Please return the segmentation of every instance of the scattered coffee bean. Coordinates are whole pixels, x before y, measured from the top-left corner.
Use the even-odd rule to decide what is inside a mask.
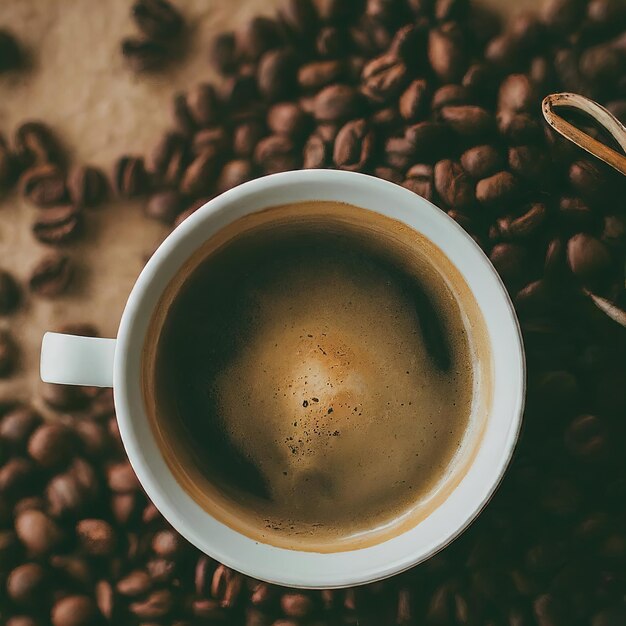
[[[58,164],[62,157],[60,148],[57,141],[48,127],[40,121],[30,121],[24,123],[17,128],[14,141],[17,157],[24,166],[39,165],[50,163]]]
[[[167,49],[164,45],[157,41],[133,37],[126,37],[121,44],[121,51],[124,58],[129,67],[136,72],[152,72],[160,69],[166,64],[169,54]]]
[[[16,38],[8,31],[3,28],[0,32],[0,73],[15,69],[20,66],[22,59],[22,55]]]
[[[611,264],[609,253],[605,245],[593,236],[583,233],[575,234],[568,242],[567,247],[567,258],[569,266],[576,277],[585,285],[592,288],[597,286],[606,280],[606,272]]]
[[[22,175],[19,182],[22,193],[30,200],[39,206],[43,207],[61,203],[66,199],[67,193],[65,180],[65,176],[57,166],[50,163],[44,163],[32,167],[26,170]]]
[[[40,214],[34,223],[32,229],[35,238],[42,243],[53,245],[60,245],[72,242],[78,238],[82,231],[83,225],[82,214],[71,205],[66,205],[48,209]]]
[[[43,424],[34,431],[28,442],[28,451],[31,457],[43,467],[48,469],[58,467],[66,464],[73,455],[77,443],[74,432],[64,424],[52,422]]]
[[[56,523],[43,512],[35,510],[26,510],[15,518],[15,530],[19,539],[24,545],[28,553],[35,557],[40,557],[50,553],[53,549],[57,548],[63,539],[63,533]]]
[[[52,608],[51,615],[52,626],[89,626],[95,623],[97,616],[97,610],[94,601],[89,597],[82,595],[69,595],[57,601]]]
[[[132,16],[138,27],[147,38],[158,40],[170,40],[180,34],[183,24],[182,18],[176,9],[166,0],[136,0],[132,7]]]
[[[32,292],[40,296],[47,298],[52,298],[64,293],[71,281],[73,273],[73,267],[70,259],[66,256],[55,254],[50,254],[39,261],[32,271],[29,281],[29,287]]]
[[[133,156],[124,156],[119,158],[115,166],[113,175],[116,192],[122,197],[131,198],[144,194],[148,188],[148,179],[142,158]]]
[[[98,557],[105,557],[111,555],[115,549],[116,543],[115,533],[109,523],[104,520],[94,519],[84,519],[77,523],[76,531],[77,537],[85,553],[91,556]]]
[[[157,193],[150,197],[145,207],[145,214],[152,219],[168,224],[172,224],[177,216],[182,211],[184,204],[183,196],[174,190],[167,190]]]
[[[91,166],[79,166],[72,169],[68,175],[67,184],[70,198],[74,206],[78,208],[88,207],[89,208],[95,207],[101,203],[106,197],[108,190],[108,186],[106,178],[103,172],[98,168]]]
[[[13,374],[17,364],[18,354],[17,346],[11,334],[7,331],[0,330],[0,379],[5,378]]]
[[[20,289],[17,283],[11,274],[7,270],[0,269],[0,315],[7,315],[13,313],[19,305],[20,301]]]

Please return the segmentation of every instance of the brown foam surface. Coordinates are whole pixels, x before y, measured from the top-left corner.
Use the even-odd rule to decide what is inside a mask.
[[[466,436],[476,408],[476,351],[485,348],[471,343],[481,324],[471,325],[477,314],[460,306],[443,270],[447,262],[423,241],[416,247],[416,233],[388,219],[339,203],[297,204],[297,224],[286,207],[271,208],[259,222],[240,220],[239,233],[227,246],[218,243],[199,253],[167,295],[156,327],[165,329],[158,351],[157,404],[162,409],[154,423],[171,465],[183,485],[210,513],[255,538],[286,547],[322,550],[348,549],[375,542],[426,515],[459,477],[473,447]],[[432,309],[436,310],[447,344],[448,362],[444,368],[425,339],[433,330]],[[211,259],[194,272],[190,270],[208,255]],[[359,220],[351,224],[353,211],[359,212]]]

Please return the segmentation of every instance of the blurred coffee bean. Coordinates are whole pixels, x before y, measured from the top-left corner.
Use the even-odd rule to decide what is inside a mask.
[[[20,301],[20,289],[13,275],[6,270],[0,268],[0,315],[8,315],[12,313],[18,308]]]
[[[104,173],[98,168],[91,166],[79,166],[73,168],[68,175],[67,184],[70,198],[74,206],[80,208],[85,207],[90,208],[95,207],[101,203],[106,197],[108,190],[108,184]]]
[[[263,97],[272,102],[292,96],[295,89],[297,66],[295,56],[292,50],[285,48],[267,51],[260,59],[257,71],[257,83],[259,91]]]
[[[567,258],[569,266],[576,277],[586,286],[593,288],[600,285],[606,278],[605,272],[610,266],[610,258],[609,253],[605,245],[594,237],[585,233],[580,233],[571,237],[567,244]]]
[[[428,58],[433,71],[442,82],[458,82],[462,77],[465,71],[467,63],[464,35],[458,24],[449,22],[430,30],[428,42]]]
[[[28,445],[28,451],[31,457],[43,467],[49,469],[65,465],[70,459],[76,451],[77,443],[75,433],[67,426],[61,423],[55,422],[50,423],[48,422],[41,425],[34,431],[29,440]]]
[[[113,175],[115,188],[119,196],[126,198],[132,198],[143,194],[147,191],[148,185],[148,178],[144,166],[144,162],[142,157],[128,156],[121,156],[116,163]]]
[[[107,479],[110,489],[116,493],[127,493],[139,489],[139,482],[129,462],[127,460],[110,466],[107,469]]]
[[[16,69],[22,64],[22,54],[18,42],[12,33],[7,30],[3,29],[0,32],[0,73]]]
[[[161,40],[168,40],[177,36],[181,31],[183,24],[182,18],[176,9],[166,0],[136,0],[133,5],[131,11],[132,16],[137,26],[145,36],[152,39]]]
[[[502,171],[498,173],[477,182],[476,189],[476,198],[480,203],[492,208],[497,208],[501,210],[510,210],[513,202],[517,199],[520,189],[519,183],[515,176],[509,172]]]
[[[116,545],[116,536],[114,531],[110,524],[104,520],[98,519],[84,519],[79,521],[76,527],[76,532],[79,543],[86,554],[97,557],[105,557],[111,555],[115,549]]]
[[[18,158],[26,167],[34,164],[41,165],[50,163],[59,165],[63,159],[62,151],[57,140],[48,126],[41,122],[37,121],[28,121],[20,125],[16,130],[14,142],[15,148]]]
[[[19,184],[22,194],[35,204],[41,207],[44,207],[61,203],[66,199],[67,193],[66,183],[64,174],[59,167],[51,163],[43,163],[35,165],[24,171],[19,180]]]
[[[121,43],[121,53],[131,70],[138,73],[158,71],[167,63],[170,54],[167,48],[160,42],[150,39],[146,39],[138,37],[125,37]]]
[[[52,608],[51,613],[51,620],[52,626],[90,626],[94,624],[97,618],[97,610],[94,601],[89,597],[82,595],[69,595],[57,601]]]
[[[13,451],[21,451],[25,450],[29,437],[33,432],[41,423],[41,416],[34,410],[26,406],[18,406],[11,409],[4,414],[0,420],[0,439]]]
[[[145,206],[145,214],[152,219],[168,224],[172,224],[179,213],[183,210],[184,200],[180,193],[174,190],[165,190],[152,195]]]
[[[526,75],[522,74],[512,74],[501,83],[498,96],[498,109],[518,113],[527,112],[532,113],[538,105],[538,97],[534,85]]]
[[[364,105],[362,99],[359,94],[354,88],[347,85],[338,84],[329,86],[320,91],[317,95],[314,102],[313,114],[318,122],[331,122],[340,123],[358,117],[359,113],[363,111]]]
[[[16,499],[29,494],[36,483],[38,471],[34,464],[30,460],[20,457],[13,457],[5,463],[0,469],[0,492],[5,498]]]
[[[480,179],[485,178],[494,174],[502,168],[503,162],[502,156],[495,147],[488,145],[481,145],[469,149],[461,155],[461,164],[466,173],[476,179]]]
[[[0,330],[0,379],[9,377],[13,374],[17,366],[18,358],[19,354],[17,345],[9,331]]]
[[[453,161],[447,159],[438,162],[435,166],[434,171],[434,181],[435,187],[439,195],[446,205],[461,210],[465,208],[472,207],[475,203],[474,187],[471,181],[461,166]]]
[[[593,415],[580,415],[573,420],[566,429],[565,436],[565,443],[570,453],[578,457],[590,460],[596,460],[600,458],[606,450],[608,443],[608,435],[606,427],[602,419]]]
[[[18,515],[15,520],[15,530],[18,537],[26,549],[28,553],[34,557],[41,557],[47,555],[59,546],[63,539],[63,532],[55,522],[43,512],[35,510],[27,510]]]
[[[50,245],[63,245],[74,241],[81,235],[83,228],[83,215],[71,205],[67,205],[48,209],[40,214],[37,218],[32,227],[32,231],[35,237],[39,242]]]
[[[17,604],[33,609],[45,601],[45,597],[49,590],[49,582],[47,574],[43,567],[39,564],[35,563],[25,563],[12,570],[8,577],[6,584],[7,594],[11,600]]]
[[[166,617],[171,611],[174,605],[174,598],[170,589],[162,589],[150,593],[145,599],[132,602],[129,606],[130,612],[138,619],[143,621],[160,620]]]

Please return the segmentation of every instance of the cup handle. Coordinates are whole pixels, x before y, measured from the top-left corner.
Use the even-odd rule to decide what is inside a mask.
[[[116,339],[86,337],[50,332],[45,332],[42,343],[40,366],[40,375],[42,380],[49,383],[103,387],[113,387],[113,369]]]

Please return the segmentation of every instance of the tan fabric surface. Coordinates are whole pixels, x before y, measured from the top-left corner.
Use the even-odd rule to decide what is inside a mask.
[[[110,170],[113,160],[123,152],[145,154],[169,123],[169,106],[173,93],[214,76],[208,64],[208,50],[212,35],[237,25],[253,14],[271,13],[281,0],[179,0],[188,28],[188,48],[186,56],[162,74],[135,76],[125,66],[119,50],[121,38],[136,31],[130,17],[130,0],[3,0],[0,4],[0,26],[11,29],[31,55],[29,70],[0,76],[0,131],[11,137],[18,123],[27,119],[42,119],[57,132],[74,162],[93,163]],[[77,263],[80,272],[70,292],[58,299],[47,301],[25,293],[24,304],[16,315],[0,319],[0,328],[10,328],[19,342],[21,353],[19,373],[0,384],[0,400],[28,399],[39,386],[38,371],[39,347],[43,332],[66,322],[85,321],[94,323],[104,336],[114,336],[127,295],[142,266],[145,254],[153,250],[167,230],[142,216],[140,202],[112,202],[87,214],[87,236],[67,250]],[[0,200],[0,266],[8,269],[25,282],[35,261],[45,252],[45,246],[36,243],[29,230],[37,210],[14,194]],[[483,0],[505,13],[535,4],[539,0]]]

